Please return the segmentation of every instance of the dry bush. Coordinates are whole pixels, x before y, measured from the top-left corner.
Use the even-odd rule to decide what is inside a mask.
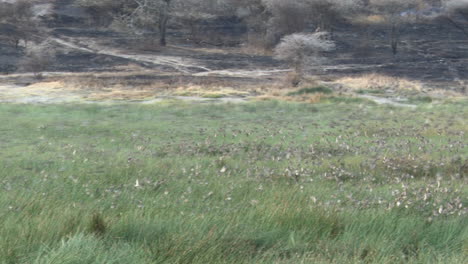
[[[447,0],[444,2],[444,6],[447,11],[448,12],[453,14],[454,13],[461,15],[466,19],[468,19],[468,0]]]
[[[328,39],[328,32],[318,32],[311,34],[305,34],[299,33],[286,36],[281,41],[275,48],[275,58],[286,61],[293,67],[298,78],[302,79],[306,65],[311,66],[318,65],[323,62],[324,57],[323,57],[321,52],[335,50],[335,43]]]
[[[309,16],[307,10],[307,6],[305,1],[293,1],[271,0],[263,0],[264,4],[267,10],[271,13],[271,17],[268,22],[267,37],[271,43],[277,43],[283,36],[294,33],[298,32],[302,32],[307,27],[308,23]]]
[[[449,11],[455,11],[453,12],[460,10],[468,10],[468,0],[445,0],[444,3],[444,7]]]
[[[24,57],[20,62],[20,69],[27,72],[32,72],[37,78],[41,78],[41,72],[48,70],[55,60],[55,52],[50,42],[49,41],[45,41],[41,43],[36,45],[29,45],[26,49]]]
[[[287,34],[289,34],[303,31],[309,24],[313,24],[317,28],[324,30],[331,30],[332,25],[343,18],[347,14],[361,8],[361,0],[298,0],[294,1],[274,0],[264,0],[262,1],[266,8],[271,14],[270,25],[281,37]]]
[[[127,13],[131,8],[136,6],[136,2],[132,0],[76,0],[74,4],[85,9],[85,11],[89,14],[90,18],[89,23],[100,26],[107,26],[113,22],[114,18]]]
[[[216,31],[212,26],[215,25],[215,27],[221,23],[216,19],[223,18],[231,18],[235,12],[235,7],[224,1],[217,1],[183,0],[173,0],[172,9],[172,23],[184,29],[184,32],[188,33],[187,39],[197,44],[206,44],[220,46],[229,45],[229,43],[238,41],[225,34]]]
[[[236,9],[235,13],[238,17],[242,19],[247,26],[248,30],[247,37],[247,47],[246,49],[257,53],[261,53],[264,51],[273,47],[275,43],[271,43],[268,39],[267,33],[268,29],[268,21],[271,17],[271,15],[266,8],[262,0],[228,0],[230,4]]]
[[[40,35],[40,31],[38,27],[39,23],[32,12],[33,2],[24,0],[9,2],[0,2],[0,35],[7,39],[18,49],[21,40],[24,40],[25,47],[29,40],[36,38]]]
[[[335,22],[342,20],[346,16],[353,16],[355,11],[361,6],[361,0],[297,0],[293,1],[279,0],[230,0],[232,5],[237,6],[237,15],[245,21],[249,29],[249,34],[257,37],[249,37],[249,42],[250,46],[258,46],[265,49],[271,49],[286,35],[302,32],[312,28],[331,31]]]
[[[292,87],[296,87],[300,85],[302,81],[302,76],[300,76],[297,72],[293,71],[294,72],[289,72],[285,75],[284,80],[285,86],[287,87],[291,86]]]
[[[137,34],[147,32],[154,33],[158,33],[160,45],[165,46],[166,44],[166,36],[167,24],[171,14],[170,3],[171,5],[172,0],[147,0],[143,1],[123,0],[97,0],[79,0],[77,4],[87,9],[90,14],[98,19],[103,15],[110,16],[114,20],[118,20],[120,24],[124,25],[131,32]]]

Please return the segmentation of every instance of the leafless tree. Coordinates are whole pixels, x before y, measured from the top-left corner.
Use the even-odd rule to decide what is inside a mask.
[[[90,23],[100,26],[108,26],[114,20],[115,16],[117,16],[128,13],[131,9],[136,7],[137,3],[133,0],[76,0],[74,4],[85,9],[90,16]]]
[[[37,27],[39,23],[34,17],[32,10],[32,4],[30,1],[22,0],[11,3],[5,2],[0,2],[0,35],[7,39],[17,48],[18,48],[21,40],[23,40],[26,46],[28,40],[32,38],[34,34],[38,34],[39,29]]]
[[[362,4],[362,0],[297,0],[293,1],[281,0],[238,0],[237,2],[241,3],[239,7],[248,22],[250,27],[254,27],[257,34],[259,32],[264,34],[265,44],[275,46],[282,37],[289,34],[302,32],[310,28],[331,31],[334,23],[350,12],[359,8]]]
[[[171,0],[134,0],[137,4],[133,10],[126,16],[127,24],[132,30],[137,31],[142,29],[148,32],[154,32],[154,28],[158,28],[159,38],[159,44],[162,46],[166,46],[167,42],[166,40],[167,26],[170,16],[170,8]]]
[[[156,32],[159,34],[159,44],[164,47],[167,43],[166,39],[167,25],[171,15],[171,6],[172,0],[94,0],[78,0],[77,4],[86,8],[89,10],[102,10],[99,12],[109,12],[112,17],[122,23],[119,24],[125,25],[132,33],[140,34],[148,33],[153,36]]]
[[[450,12],[459,12],[465,14],[467,14],[468,12],[468,0],[445,0],[443,3],[445,8]]]
[[[52,65],[56,58],[55,51],[52,44],[47,40],[41,42],[34,45],[29,45],[26,49],[25,55],[20,62],[20,69],[25,71],[34,73],[36,78],[40,78],[43,71],[45,71]]]
[[[189,35],[188,39],[198,44],[203,43],[215,45],[222,45],[218,38],[220,34],[215,35],[207,32],[208,27],[206,22],[213,21],[217,18],[222,17],[232,17],[236,11],[236,7],[230,4],[230,2],[219,0],[207,0],[203,1],[197,0],[173,0],[171,16],[173,23],[182,26],[183,29],[188,31]]]
[[[398,45],[400,41],[400,33],[402,25],[408,22],[409,16],[405,12],[418,6],[420,0],[370,0],[370,5],[374,10],[384,17],[387,24],[390,28],[390,43],[391,49],[393,54],[396,55],[398,51]]]

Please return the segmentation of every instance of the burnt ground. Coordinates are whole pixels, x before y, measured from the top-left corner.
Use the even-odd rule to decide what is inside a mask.
[[[344,58],[332,58],[332,64],[338,67],[327,73],[346,74],[359,74],[370,71],[381,74],[420,81],[434,87],[450,89],[461,89],[460,82],[465,82],[468,75],[468,35],[462,30],[455,27],[444,18],[440,18],[432,21],[416,24],[411,27],[403,27],[402,29],[398,54],[394,57],[390,51],[386,29],[378,29],[371,33],[372,43],[363,55],[362,47],[357,49],[353,52],[352,44],[359,40],[359,36],[364,37],[360,32],[340,32],[338,36],[342,54],[346,54]],[[468,21],[461,19],[456,21],[460,26],[468,29]],[[346,65],[357,65],[346,69]],[[365,32],[363,28],[361,32]]]
[[[264,87],[272,86],[285,79],[289,71],[284,63],[273,59],[272,56],[253,54],[241,46],[221,47],[203,43],[194,43],[186,40],[186,36],[173,27],[168,36],[169,47],[161,47],[146,43],[106,28],[90,28],[83,19],[67,17],[66,12],[71,12],[64,9],[59,13],[47,18],[49,37],[57,52],[56,60],[43,75],[47,79],[40,81],[68,81],[72,75],[75,82],[89,83],[89,79],[107,86],[124,86],[128,89],[144,86],[152,89],[182,86],[188,84],[195,86],[212,86],[236,88],[259,86]],[[337,44],[337,50],[327,55],[328,61],[321,66],[312,68],[310,73],[329,82],[339,78],[374,74],[406,79],[423,84],[425,88],[451,90],[466,94],[468,70],[468,36],[463,29],[468,27],[468,21],[458,18],[450,21],[442,17],[437,19],[422,21],[409,27],[402,27],[398,54],[394,56],[391,52],[388,39],[388,29],[378,27],[368,28],[344,24],[334,29],[333,38]],[[0,82],[9,85],[23,85],[37,82],[31,75],[22,71],[18,66],[24,54],[24,48],[15,49],[11,44],[0,39]],[[237,30],[235,25],[220,27],[224,34],[238,34],[241,39],[242,30]],[[454,20],[458,26],[452,25]],[[64,6],[68,1],[62,1]]]

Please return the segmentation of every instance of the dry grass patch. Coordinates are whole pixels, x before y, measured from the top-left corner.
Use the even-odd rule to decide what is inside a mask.
[[[373,14],[374,15],[358,15],[351,18],[350,19],[353,24],[370,25],[375,25],[382,24],[385,22],[385,18],[381,15],[377,15]]]
[[[291,102],[315,103],[319,103],[319,102],[326,97],[324,94],[319,93],[317,94],[306,94],[299,96],[278,95],[278,96],[270,94],[263,95],[256,97],[257,100],[262,101],[277,100]]]
[[[399,91],[415,91],[419,92],[423,90],[423,84],[418,81],[388,76],[377,74],[367,74],[355,77],[343,77],[333,82],[342,86],[347,90],[353,91],[366,90],[379,90],[384,91],[388,90]]]
[[[34,91],[52,91],[61,90],[63,89],[65,85],[63,82],[59,81],[49,81],[45,82],[42,82],[34,83],[26,87],[27,90]]]
[[[249,95],[250,93],[246,91],[242,91],[234,89],[230,87],[207,87],[196,85],[191,86],[177,88],[174,93],[175,95],[184,96],[194,96],[207,98],[211,98],[234,97],[240,97],[238,96],[244,97]]]
[[[17,90],[17,92],[21,94],[23,96],[43,96],[56,94],[60,94],[68,92],[75,89],[74,88],[74,87],[69,85],[66,83],[62,81],[43,81],[45,82],[40,82],[34,83]]]
[[[100,92],[94,92],[87,95],[87,99],[96,100],[143,100],[153,98],[157,95],[156,94],[155,92],[151,90],[129,90],[113,88],[109,90]]]
[[[260,95],[256,96],[255,99],[261,101],[277,100],[281,101],[294,102],[315,103],[319,102],[328,96],[322,93],[315,93],[293,94],[299,90],[295,89],[288,88],[284,89],[278,88],[272,87],[274,88],[265,89],[261,90]]]

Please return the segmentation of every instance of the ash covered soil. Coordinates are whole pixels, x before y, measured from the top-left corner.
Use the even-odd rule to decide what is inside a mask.
[[[48,10],[49,6],[42,4],[37,9],[46,21],[49,42],[57,54],[56,59],[47,72],[42,73],[42,79],[34,78],[33,74],[22,71],[18,65],[24,54],[24,46],[16,50],[12,45],[0,41],[0,101],[45,102],[67,101],[71,98],[87,100],[120,99],[133,100],[153,99],[161,96],[198,95],[192,91],[206,87],[213,90],[228,89],[230,93],[219,93],[226,97],[240,97],[257,96],[270,87],[283,86],[291,71],[285,63],[275,60],[271,54],[263,55],[254,54],[243,45],[223,47],[206,44],[195,44],[186,40],[178,29],[170,28],[167,47],[134,48],[138,41],[107,28],[91,28],[81,21],[79,16],[67,9],[67,0],[56,10]],[[371,30],[354,25],[341,24],[334,29],[333,38],[337,44],[337,50],[327,55],[328,59],[322,66],[313,68],[311,74],[331,87],[341,92],[347,90],[346,83],[334,81],[341,79],[369,75],[379,75],[399,78],[418,83],[423,91],[442,90],[466,95],[468,68],[468,34],[462,29],[468,27],[468,21],[460,19],[455,22],[462,27],[455,27],[443,17],[427,20],[402,29],[398,55],[393,56],[388,43],[388,29],[376,27]],[[363,34],[371,41],[364,46]],[[38,100],[31,98],[31,94],[37,96]],[[49,93],[52,86],[55,93]]]

